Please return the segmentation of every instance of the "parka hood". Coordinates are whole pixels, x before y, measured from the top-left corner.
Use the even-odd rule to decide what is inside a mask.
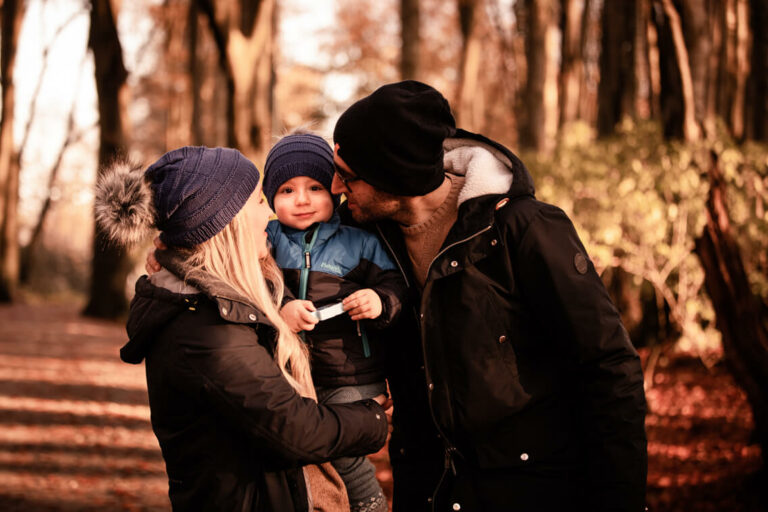
[[[120,349],[120,358],[127,363],[137,364],[141,363],[149,350],[156,335],[170,322],[183,311],[194,306],[202,295],[200,292],[181,294],[164,287],[154,285],[148,276],[141,276],[135,285],[135,295],[131,303],[129,316],[126,328],[130,341]],[[157,274],[171,274],[164,270]]]
[[[140,277],[136,284],[135,295],[131,303],[129,316],[126,328],[130,341],[121,348],[120,354],[123,361],[134,364],[140,364],[150,349],[157,334],[177,316],[186,310],[195,311],[200,301],[211,301],[223,319],[229,322],[249,324],[262,324],[273,326],[264,313],[224,282],[208,274],[192,277],[182,280],[177,276],[188,276],[189,270],[184,264],[185,258],[183,254],[170,250],[156,251],[156,257],[164,269],[152,275]]]
[[[523,195],[533,196],[535,192],[532,177],[523,163],[516,155],[500,144],[481,135],[458,129],[454,137],[444,140],[444,167],[447,172],[465,177],[465,184],[459,195],[458,202],[459,206],[467,200],[489,194],[507,194],[512,197]]]

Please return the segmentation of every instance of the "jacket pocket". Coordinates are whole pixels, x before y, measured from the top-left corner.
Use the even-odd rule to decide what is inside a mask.
[[[541,403],[512,415],[499,422],[496,427],[485,432],[473,441],[471,453],[475,458],[478,466],[484,468],[525,468],[543,470],[566,470],[574,465],[577,439],[574,434],[576,418],[570,417],[567,409],[556,403]]]

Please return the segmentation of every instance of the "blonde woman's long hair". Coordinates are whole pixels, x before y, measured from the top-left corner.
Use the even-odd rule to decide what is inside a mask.
[[[248,209],[244,207],[223,230],[210,239],[198,246],[188,261],[192,268],[187,277],[200,273],[208,273],[220,279],[249,300],[262,312],[277,329],[277,339],[275,358],[284,376],[302,396],[317,399],[310,371],[309,355],[307,347],[289,327],[279,314],[278,305],[283,298],[284,284],[281,271],[271,256],[259,259],[259,249]]]

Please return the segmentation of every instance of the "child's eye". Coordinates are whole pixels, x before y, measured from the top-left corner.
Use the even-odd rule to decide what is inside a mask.
[[[282,189],[281,188],[280,193],[285,194],[289,194],[293,192],[293,189],[289,187],[286,187]]]
[[[313,185],[311,188],[312,191],[323,191],[324,189],[325,188],[319,185]]]

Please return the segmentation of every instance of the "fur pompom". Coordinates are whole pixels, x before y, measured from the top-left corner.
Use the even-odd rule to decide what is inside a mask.
[[[141,167],[125,159],[117,159],[102,172],[96,184],[95,208],[96,220],[103,231],[110,239],[119,244],[127,246],[143,240],[148,236],[155,222],[154,210],[151,190]]]

